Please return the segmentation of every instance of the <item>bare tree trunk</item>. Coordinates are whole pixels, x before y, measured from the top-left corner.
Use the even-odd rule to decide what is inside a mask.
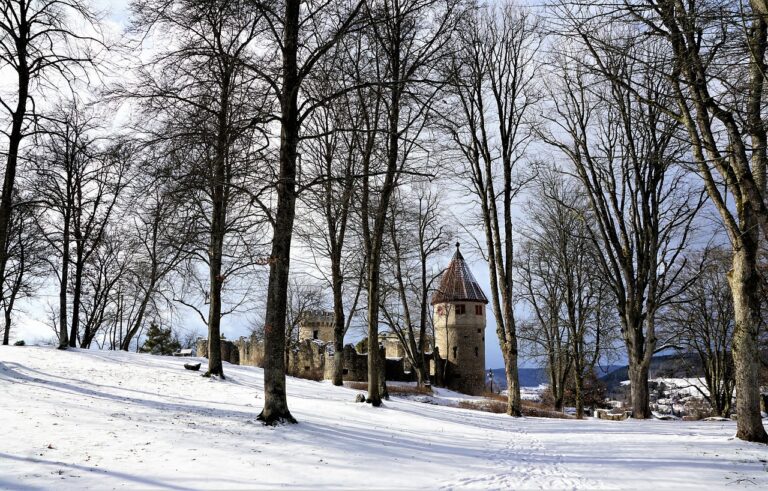
[[[0,199],[0,278],[4,278],[8,259],[7,250],[10,222],[13,209],[13,196],[17,169],[19,148],[23,137],[23,124],[26,116],[29,93],[30,72],[27,59],[27,45],[28,37],[26,33],[22,31],[21,36],[17,38],[16,45],[18,52],[15,57],[17,64],[16,68],[18,79],[18,98],[16,108],[12,115],[12,122],[8,145],[8,150],[2,192]],[[67,346],[60,342],[60,349]]]
[[[337,386],[343,385],[343,356],[345,325],[345,319],[342,293],[342,286],[343,278],[341,272],[340,256],[337,261],[335,258],[332,262],[333,304],[334,318],[334,351],[333,384]]]
[[[733,268],[729,276],[734,305],[735,323],[732,352],[735,367],[737,428],[737,437],[747,441],[768,443],[768,436],[763,426],[760,414],[760,398],[758,334],[762,322],[759,297],[760,279],[757,270],[757,233],[751,232],[743,239],[741,247],[733,251]]]
[[[221,298],[224,279],[222,275],[222,262],[225,219],[224,189],[224,158],[222,154],[220,158],[221,162],[216,162],[216,182],[213,195],[213,213],[211,225],[209,265],[210,299],[208,321],[208,369],[203,376],[209,377],[213,375],[218,376],[224,379],[223,367],[221,355],[221,339],[220,328],[222,308]]]
[[[649,341],[645,337],[646,333],[642,326],[643,322],[642,317],[638,315],[634,316],[625,312],[622,324],[628,357],[628,371],[630,383],[630,402],[633,412],[632,417],[636,419],[646,419],[651,417],[648,382],[649,370],[652,353],[655,347],[655,341],[649,345]]]
[[[576,415],[577,419],[584,419],[584,411],[583,388],[583,376],[577,375],[575,378],[575,395]]]
[[[139,331],[143,322],[148,305],[155,287],[155,280],[156,274],[155,272],[156,266],[153,260],[152,276],[150,282],[150,283],[145,292],[140,304],[134,321],[131,328],[127,330],[124,338],[122,335],[122,317],[120,321],[120,336],[119,341],[120,349],[124,351],[129,351],[130,345],[133,339]]]
[[[63,227],[62,248],[61,279],[59,291],[59,349],[66,349],[69,344],[67,322],[67,290],[69,278],[68,274],[69,270],[70,256],[70,217],[65,213]]]
[[[280,166],[277,187],[277,208],[275,216],[265,322],[264,359],[264,384],[265,398],[264,407],[258,419],[269,425],[285,422],[296,423],[288,408],[286,390],[285,362],[283,355],[285,344],[285,329],[291,245],[295,215],[296,191],[296,162],[299,137],[298,102],[298,92],[301,82],[298,76],[297,53],[298,49],[300,0],[286,0],[285,8],[282,54],[281,125]]]
[[[69,338],[69,347],[76,347],[79,333],[79,323],[80,305],[82,294],[82,280],[84,264],[82,258],[82,250],[78,244],[82,243],[82,239],[75,234],[76,246],[76,258],[74,275],[73,300],[73,306],[71,324]]]

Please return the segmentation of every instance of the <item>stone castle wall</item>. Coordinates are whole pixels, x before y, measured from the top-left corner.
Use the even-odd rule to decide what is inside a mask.
[[[482,393],[484,386],[484,328],[484,315],[482,321],[474,318],[474,308],[464,316],[450,317],[447,330],[445,320],[436,316],[436,341],[440,357],[436,362],[432,354],[428,354],[429,371],[434,383],[471,394]],[[288,354],[287,375],[316,380],[332,379],[334,363],[333,345],[320,340],[304,339]],[[264,341],[249,337],[242,337],[234,342],[222,339],[222,359],[233,364],[263,367],[264,355]],[[343,377],[345,381],[368,382],[368,363],[367,354],[358,352],[353,344],[344,345],[343,356]],[[381,350],[386,380],[395,381],[415,381],[416,374],[405,357],[392,357],[387,355],[394,354],[391,345],[389,353],[384,346]],[[207,356],[207,340],[199,339],[196,352],[201,356]],[[478,347],[477,357],[473,349],[474,345]],[[453,328],[450,321],[458,322]],[[457,347],[454,358],[453,346]]]
[[[227,340],[220,340],[220,349],[222,361],[237,365],[240,364],[239,350],[237,345],[231,341]],[[208,357],[208,339],[197,339],[196,348],[196,352],[198,356]]]

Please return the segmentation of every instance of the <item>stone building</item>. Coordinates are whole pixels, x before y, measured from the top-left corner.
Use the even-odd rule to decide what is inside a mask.
[[[333,326],[334,317],[332,312],[318,311],[308,311],[302,315],[299,324],[299,341],[310,340],[319,340],[328,343],[332,343],[334,339],[334,324]]]
[[[484,339],[487,299],[463,258],[457,245],[456,252],[441,278],[440,284],[431,301],[434,311],[434,339],[430,336],[427,345],[438,349],[428,354],[430,376],[436,384],[469,394],[481,394],[485,387],[485,366]],[[304,315],[299,325],[299,342],[287,355],[287,370],[289,375],[318,380],[333,378],[333,313],[314,311]],[[378,337],[386,380],[405,381],[414,380],[414,369],[407,360],[405,350],[396,334],[384,332]],[[254,337],[242,337],[234,343],[228,342],[222,344],[222,358],[235,364],[263,366],[264,346],[262,341]],[[358,353],[354,345],[344,345],[343,356],[343,376],[345,381],[367,381],[367,353]],[[204,356],[207,352],[205,340],[199,340],[197,352]]]
[[[485,389],[485,354],[484,350],[487,298],[469,269],[456,243],[457,250],[442,276],[438,289],[433,295],[431,304],[434,310],[435,347],[444,363],[443,383],[449,388],[470,394],[481,394]]]
[[[405,348],[396,334],[389,332],[379,334],[379,344],[385,349],[385,358],[402,358],[406,357],[406,353]]]

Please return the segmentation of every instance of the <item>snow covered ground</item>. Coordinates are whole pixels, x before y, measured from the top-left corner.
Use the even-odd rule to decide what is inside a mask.
[[[690,422],[521,419],[395,398],[380,409],[352,402],[357,391],[305,380],[289,379],[290,408],[301,424],[268,429],[256,421],[262,398],[262,372],[258,368],[226,366],[227,381],[208,380],[182,368],[183,359],[123,353],[72,350],[63,352],[43,347],[0,347],[0,489],[227,489],[295,487],[316,489],[515,488],[594,489],[768,487],[768,448],[735,440],[733,422]]]

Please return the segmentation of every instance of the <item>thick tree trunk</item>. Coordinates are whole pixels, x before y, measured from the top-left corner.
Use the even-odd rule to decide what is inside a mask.
[[[576,415],[577,419],[583,419],[584,417],[583,385],[584,385],[583,369],[580,367],[574,370],[575,374],[575,395]]]
[[[734,304],[735,324],[732,351],[735,368],[737,427],[737,437],[743,440],[755,442],[768,443],[768,437],[762,423],[760,409],[760,399],[758,333],[761,322],[759,291],[761,287],[759,275],[757,271],[757,246],[756,233],[746,233],[740,246],[734,250],[732,268],[729,277]]]
[[[16,286],[8,299],[8,304],[5,310],[4,315],[5,321],[2,345],[9,345],[9,340],[12,323],[12,312],[18,290]],[[18,285],[21,280],[19,277]]]
[[[512,358],[509,353],[505,351],[504,355],[505,365],[505,372],[508,390],[507,407],[506,414],[511,416],[518,417],[522,416],[520,393],[518,368],[516,355]]]
[[[222,288],[224,280],[222,272],[223,237],[224,233],[223,190],[216,190],[214,194],[214,199],[210,254],[209,258],[210,262],[209,272],[210,290],[210,297],[208,321],[208,369],[204,375],[205,377],[218,376],[224,379],[223,366],[221,355],[221,339],[220,328],[222,307],[221,300]]]
[[[384,395],[380,392],[381,384],[379,379],[381,363],[378,336],[379,300],[379,267],[380,257],[378,251],[372,251],[369,259],[368,290],[368,316],[367,320],[368,328],[368,396],[366,401],[376,407],[381,406]]]
[[[630,357],[629,364],[630,389],[631,395],[632,417],[636,419],[647,419],[651,417],[649,402],[649,390],[648,385],[649,367],[647,363],[637,361],[632,357]]]
[[[340,257],[337,257],[335,253],[332,262],[333,303],[334,305],[334,349],[333,384],[339,386],[343,385],[343,358],[345,319],[342,288],[343,278],[341,271]]]
[[[300,0],[286,0],[285,11],[282,54],[281,125],[280,165],[277,187],[277,207],[274,224],[265,321],[265,337],[264,384],[265,398],[264,407],[258,419],[269,425],[285,422],[296,423],[287,406],[285,365],[283,354],[285,346],[285,330],[291,242],[295,215],[296,189],[296,162],[299,137],[298,102],[298,93],[300,86],[297,61],[300,4]]]

